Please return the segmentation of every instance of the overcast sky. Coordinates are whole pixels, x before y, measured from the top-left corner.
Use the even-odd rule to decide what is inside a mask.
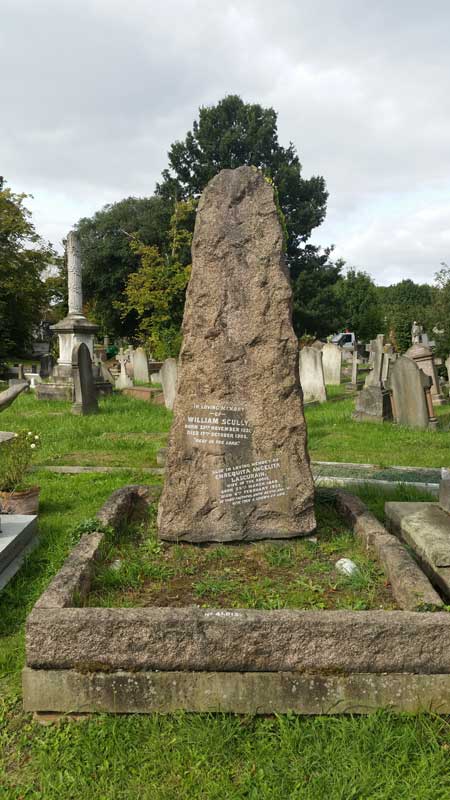
[[[167,162],[167,150],[174,140],[185,137],[201,105],[214,104],[226,94],[237,93],[246,101],[273,107],[277,112],[280,143],[295,142],[306,175],[323,174],[330,194],[326,221],[313,236],[317,244],[336,244],[336,253],[350,264],[369,271],[378,283],[388,284],[409,276],[417,281],[431,281],[441,261],[450,262],[450,3],[446,0],[315,0],[220,0],[0,0],[0,170],[14,190],[33,193],[32,211],[38,231],[56,245],[81,216],[90,215],[105,204],[130,195],[149,195]]]

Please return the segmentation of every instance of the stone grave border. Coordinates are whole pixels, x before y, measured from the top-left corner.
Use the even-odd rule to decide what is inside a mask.
[[[177,608],[79,608],[75,604],[88,594],[96,560],[100,558],[105,533],[99,532],[84,535],[29,615],[26,628],[26,665],[23,671],[24,709],[31,712],[77,714],[97,712],[122,713],[171,712],[182,709],[189,712],[282,713],[290,711],[302,714],[368,713],[380,708],[412,712],[428,710],[438,713],[450,713],[450,614],[440,611],[411,611],[419,606],[442,607],[443,603],[404,546],[375,519],[359,499],[340,490],[332,493],[338,508],[358,536],[383,564],[401,611],[321,611]],[[126,522],[135,510],[146,506],[156,498],[159,487],[127,486],[114,492],[98,514],[98,520],[115,528]]]

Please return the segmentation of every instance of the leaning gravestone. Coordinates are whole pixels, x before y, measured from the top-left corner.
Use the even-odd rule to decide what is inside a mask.
[[[160,371],[160,377],[163,390],[165,407],[171,410],[173,410],[176,395],[177,385],[177,373],[178,371],[176,358],[169,358],[164,361]]]
[[[303,393],[303,399],[305,403],[310,402],[326,402],[327,398],[324,377],[322,361],[322,351],[314,347],[305,347],[300,350],[299,357],[299,365],[300,381]]]
[[[88,346],[84,342],[75,346],[72,353],[72,364],[75,401],[71,409],[72,413],[84,415],[95,413],[98,411],[98,407],[95,384],[93,375],[91,358]]]
[[[331,343],[327,343],[322,347],[324,379],[326,385],[341,385],[342,350],[335,344]]]
[[[147,355],[143,347],[138,347],[134,352],[133,356],[134,376],[134,380],[145,383],[149,383],[149,375]]]
[[[174,418],[168,447],[165,483],[159,506],[158,527],[162,540],[215,541],[286,538],[310,533],[315,527],[313,483],[306,446],[306,433],[298,371],[298,344],[291,323],[292,291],[283,253],[283,236],[271,186],[254,167],[223,170],[205,188],[198,207],[192,250],[192,272],[186,299]]]
[[[391,370],[386,385],[392,394],[392,406],[394,418],[398,424],[416,428],[434,428],[437,424],[433,409],[430,391],[432,382],[432,378],[419,369],[413,360],[405,356],[401,356],[395,363]]]

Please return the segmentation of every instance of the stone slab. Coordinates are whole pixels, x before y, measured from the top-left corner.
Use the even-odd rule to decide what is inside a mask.
[[[386,523],[389,529],[396,533],[412,547],[424,569],[433,581],[449,599],[450,597],[450,516],[437,503],[423,502],[402,503],[398,502],[387,502],[385,506]]]
[[[346,492],[338,491],[336,495],[337,507],[351,525],[356,536],[360,539],[367,550],[373,553],[383,567],[391,585],[392,592],[396,601],[400,608],[408,610],[433,609],[442,608],[444,604],[441,598],[433,588],[430,582],[404,545],[380,523],[359,498]]]
[[[73,398],[73,385],[70,383],[43,382],[36,387],[36,396],[38,400],[49,401],[65,401],[72,402]]]
[[[443,475],[440,483],[439,492],[439,504],[446,512],[450,513],[450,478],[446,469],[445,471],[445,476]]]
[[[303,347],[299,353],[299,366],[300,382],[302,387],[304,403],[317,402],[321,403],[326,402],[327,398],[322,360],[322,351],[312,347]]]
[[[122,393],[133,398],[141,400],[148,402],[155,402],[156,397],[159,395],[163,396],[162,391],[154,388],[148,387],[139,387],[129,387],[122,390]]]
[[[322,349],[323,360],[322,360],[325,385],[340,385],[341,381],[342,355],[342,350],[336,345],[332,343],[326,343]]]
[[[177,360],[174,358],[167,358],[164,362],[159,372],[160,379],[163,389],[165,407],[173,411],[177,390],[178,370]]]
[[[174,416],[167,452],[166,479],[158,511],[158,534],[163,540],[200,542],[286,538],[309,534],[315,527],[314,490],[306,444],[306,433],[298,366],[298,340],[292,327],[292,287],[283,247],[283,234],[272,188],[259,170],[248,166],[222,170],[208,183],[198,204],[192,248],[192,271],[186,295]]]
[[[1,514],[1,520],[0,543],[0,589],[2,589],[11,578],[19,569],[25,555],[25,550],[37,536],[37,516],[33,515],[7,515]]]
[[[186,608],[35,608],[28,617],[26,627],[26,664],[35,669],[73,669],[81,671],[103,671],[130,670],[257,672],[292,671],[334,674],[369,672],[450,673],[450,617],[444,612],[426,613],[402,611],[320,611]]]
[[[302,675],[294,672],[274,673],[175,672],[165,673],[149,672],[81,673],[67,670],[51,671],[25,668],[22,674],[24,707],[26,712],[99,713],[172,713],[178,710],[189,712],[221,712],[245,714],[268,714],[292,712],[305,715],[316,714],[367,714],[383,708],[398,712],[416,713],[426,711],[443,714],[450,714],[450,674],[425,675],[397,674],[309,675]]]
[[[352,414],[352,418],[358,421],[377,422],[381,422],[392,419],[392,413],[389,393],[378,386],[374,385],[370,385],[364,387],[357,395],[354,414]]]

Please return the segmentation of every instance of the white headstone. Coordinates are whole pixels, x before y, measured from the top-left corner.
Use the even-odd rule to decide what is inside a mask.
[[[143,347],[138,347],[134,353],[133,361],[134,369],[134,380],[145,383],[149,383],[149,374],[147,356],[145,351]]]
[[[300,381],[303,393],[304,403],[317,401],[321,403],[327,400],[322,359],[322,351],[313,347],[305,347],[300,350],[299,357],[299,365]]]
[[[341,381],[342,351],[336,344],[330,343],[326,343],[322,349],[324,379],[326,385],[340,385]]]
[[[168,358],[164,362],[160,370],[161,383],[163,388],[164,400],[166,408],[172,410],[174,405],[177,387],[177,380],[178,368],[176,359],[172,358]]]
[[[131,388],[133,385],[132,380],[128,376],[126,370],[126,366],[128,359],[122,348],[121,348],[116,358],[120,365],[120,373],[116,381],[115,386],[118,389]]]

